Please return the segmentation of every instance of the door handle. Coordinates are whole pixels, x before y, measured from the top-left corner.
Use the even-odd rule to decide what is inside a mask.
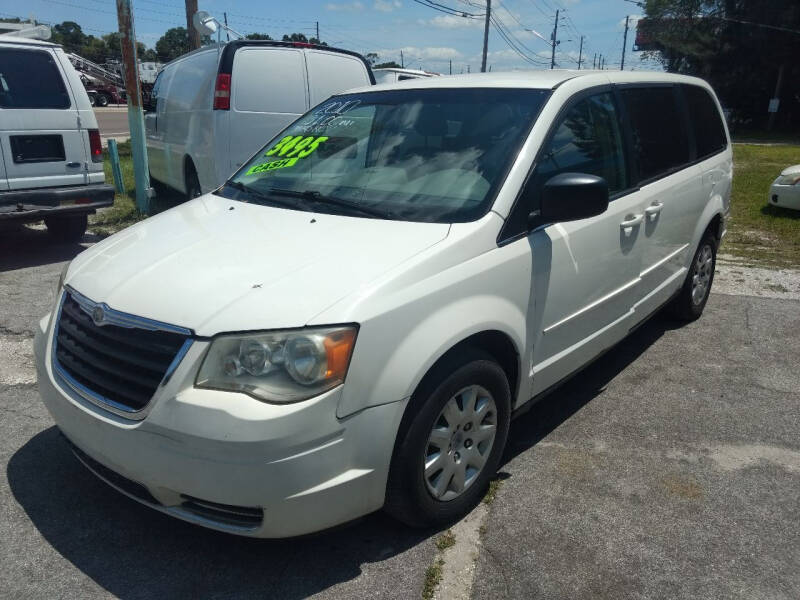
[[[66,162],[66,167],[71,168],[78,168],[82,165],[81,164],[80,162],[68,162],[67,164]]]
[[[654,221],[657,217],[661,211],[663,207],[663,203],[657,202],[647,207],[644,212],[648,217],[650,221]]]
[[[644,214],[639,214],[635,215],[628,215],[626,219],[619,224],[626,236],[631,234],[633,227],[637,226],[641,224],[644,218]]]

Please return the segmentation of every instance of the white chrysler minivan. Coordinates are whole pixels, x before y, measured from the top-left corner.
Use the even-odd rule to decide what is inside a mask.
[[[706,304],[729,209],[732,163],[728,134],[712,89],[699,79],[656,73],[545,71],[422,79],[354,90],[324,101],[271,140],[219,189],[133,226],[84,251],[64,270],[53,312],[40,321],[35,344],[41,397],[81,462],[110,485],[157,510],[219,530],[260,537],[294,536],[326,528],[382,508],[411,525],[441,524],[462,515],[478,502],[501,460],[511,417],[615,344],[663,305],[682,319],[697,319]]]

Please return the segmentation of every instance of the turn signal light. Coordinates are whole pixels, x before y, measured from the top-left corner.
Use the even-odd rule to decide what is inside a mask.
[[[103,162],[103,155],[102,144],[100,134],[98,129],[89,129],[88,131],[90,147],[90,151],[92,162]]]

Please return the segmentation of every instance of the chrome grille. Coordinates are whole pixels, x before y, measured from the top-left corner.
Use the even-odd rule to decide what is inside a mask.
[[[67,290],[64,294],[58,315],[53,349],[54,365],[58,373],[80,393],[96,403],[100,402],[114,412],[135,413],[146,407],[162,380],[174,370],[191,342],[190,331],[114,311],[105,305],[96,303],[71,290]]]

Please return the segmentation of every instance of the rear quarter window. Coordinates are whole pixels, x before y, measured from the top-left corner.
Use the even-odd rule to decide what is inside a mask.
[[[708,91],[702,87],[691,85],[682,85],[688,109],[696,145],[697,157],[701,159],[721,151],[727,147],[727,138],[721,116],[716,104]]]
[[[50,52],[42,50],[29,50],[0,48],[0,107],[6,109],[68,109],[71,105],[71,101],[58,66]]]
[[[639,87],[622,89],[621,93],[629,117],[633,144],[633,157],[638,163],[640,182],[654,179],[665,175],[690,162],[690,145],[685,120],[679,107],[674,88],[670,86],[658,86],[656,87]]]

